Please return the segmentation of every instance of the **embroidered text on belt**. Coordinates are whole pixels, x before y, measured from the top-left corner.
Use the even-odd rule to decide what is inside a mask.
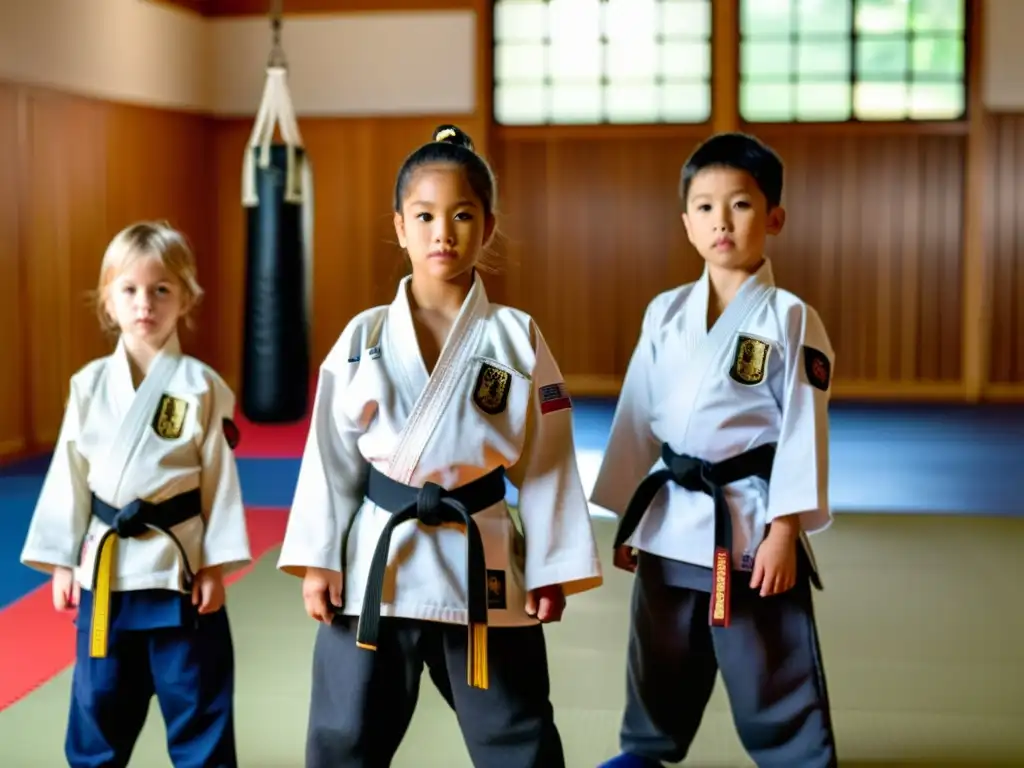
[[[96,559],[92,582],[93,606],[90,628],[90,656],[96,658],[105,657],[107,652],[109,623],[110,589],[117,539],[138,537],[149,531],[156,531],[169,537],[178,549],[184,577],[182,587],[185,591],[191,591],[193,578],[186,553],[181,543],[171,531],[172,527],[202,514],[200,489],[195,489],[157,504],[136,500],[119,510],[93,495],[91,513],[110,527],[98,542]]]
[[[467,540],[467,587],[469,620],[468,679],[471,686],[486,689],[488,685],[487,640],[487,577],[483,543],[473,515],[503,501],[505,497],[504,470],[499,468],[459,488],[447,490],[434,483],[427,483],[420,489],[394,481],[371,466],[366,497],[380,508],[392,513],[381,534],[370,566],[362,609],[357,630],[357,645],[368,650],[376,650],[384,582],[393,530],[401,523],[414,520],[428,526],[438,526],[445,523],[465,524]]]
[[[658,491],[670,480],[690,491],[705,493],[713,498],[715,507],[713,578],[712,598],[710,602],[710,623],[714,626],[730,626],[730,594],[732,563],[732,521],[724,490],[725,485],[753,476],[769,481],[775,453],[775,443],[768,443],[717,463],[712,463],[676,453],[665,443],[662,448],[662,458],[667,468],[651,473],[641,482],[630,501],[618,527],[614,545],[617,549],[633,534]]]

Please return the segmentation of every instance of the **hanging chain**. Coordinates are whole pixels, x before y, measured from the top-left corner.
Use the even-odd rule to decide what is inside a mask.
[[[272,45],[267,67],[274,67],[287,68],[287,64],[283,48],[281,44],[281,31],[283,11],[283,0],[271,0],[269,13],[272,32]]]

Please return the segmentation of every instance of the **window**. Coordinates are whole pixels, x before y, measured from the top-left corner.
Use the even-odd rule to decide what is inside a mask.
[[[945,120],[962,118],[965,112],[965,0],[741,0],[740,34],[741,58],[740,111],[743,119],[752,122],[876,120]]]
[[[711,22],[711,0],[496,0],[494,7],[494,120],[505,125],[624,123],[702,123],[710,118]]]

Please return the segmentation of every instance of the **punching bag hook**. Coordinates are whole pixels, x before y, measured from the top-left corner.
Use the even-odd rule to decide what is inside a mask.
[[[271,0],[269,14],[271,26],[271,51],[268,59],[267,68],[276,68],[287,69],[287,63],[283,48],[281,44],[281,31],[283,12],[283,0]]]

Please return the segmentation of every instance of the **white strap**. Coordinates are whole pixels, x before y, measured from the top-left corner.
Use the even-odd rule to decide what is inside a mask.
[[[258,205],[255,178],[255,152],[259,151],[259,168],[269,168],[271,147],[278,127],[288,154],[285,202],[303,204],[303,171],[297,167],[295,149],[304,147],[287,84],[287,70],[282,67],[268,67],[262,99],[247,147],[243,167],[242,196],[243,207],[254,207]]]

